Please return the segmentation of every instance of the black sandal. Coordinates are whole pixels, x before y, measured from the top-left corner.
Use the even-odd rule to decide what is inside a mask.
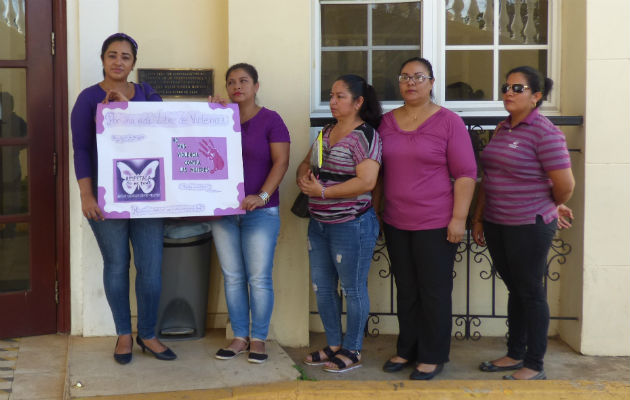
[[[248,357],[248,362],[257,364],[261,364],[268,360],[268,355],[264,349],[263,353],[253,352],[251,350],[251,343],[250,345],[250,351]],[[256,339],[252,339],[252,342],[262,342],[264,347],[265,340]]]
[[[319,350],[311,353],[310,352],[311,360],[304,359],[304,364],[312,366],[316,366],[323,365],[327,362],[331,360],[337,353],[328,346],[327,346],[321,350],[326,355],[327,359],[321,359]]]
[[[362,366],[360,359],[358,357],[361,353],[358,351],[352,351],[345,349],[340,349],[334,357],[329,360],[338,368],[328,367],[324,367],[324,371],[335,373],[340,373],[349,371],[358,368]],[[346,364],[343,360],[338,357],[340,355],[347,357],[351,362],[350,364]]]
[[[244,353],[249,351],[249,342],[248,338],[236,337],[232,340],[239,340],[245,343],[245,347],[238,351],[236,351],[230,348],[223,348],[218,350],[215,355],[215,358],[222,360],[227,360],[232,359],[240,354]]]

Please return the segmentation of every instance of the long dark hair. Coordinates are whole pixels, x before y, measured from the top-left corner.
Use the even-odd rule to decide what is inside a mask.
[[[373,86],[368,84],[362,77],[352,74],[347,74],[339,77],[335,80],[344,82],[347,86],[349,91],[352,95],[353,100],[355,100],[362,96],[364,100],[359,112],[360,118],[376,129],[379,125],[383,114],[381,105]]]
[[[520,66],[510,70],[505,76],[506,80],[511,74],[518,73],[523,74],[532,93],[541,92],[543,97],[537,102],[535,107],[538,108],[547,97],[553,86],[553,81],[549,78],[543,76],[539,71],[532,67],[528,66]]]

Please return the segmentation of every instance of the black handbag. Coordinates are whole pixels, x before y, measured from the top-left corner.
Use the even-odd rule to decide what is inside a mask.
[[[290,210],[297,216],[303,218],[309,218],[310,216],[308,206],[309,198],[305,193],[300,192],[296,198]]]

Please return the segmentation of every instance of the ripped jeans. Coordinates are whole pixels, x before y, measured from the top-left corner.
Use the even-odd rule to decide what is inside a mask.
[[[340,346],[349,350],[361,350],[364,330],[370,307],[367,285],[368,274],[372,259],[373,251],[379,233],[379,226],[374,210],[372,208],[354,220],[337,224],[319,222],[311,219],[308,227],[309,255],[311,278],[316,296],[319,314],[323,324],[329,346]],[[347,312],[346,334],[342,341],[342,326],[341,321],[342,303],[338,288],[339,280],[341,284],[341,290],[345,299]]]

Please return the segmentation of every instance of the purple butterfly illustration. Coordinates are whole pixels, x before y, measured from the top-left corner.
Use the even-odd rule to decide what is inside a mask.
[[[122,186],[124,190],[127,194],[133,194],[139,188],[146,194],[151,193],[155,186],[155,180],[157,168],[159,165],[159,161],[155,160],[149,163],[142,171],[140,174],[136,174],[126,163],[119,161],[116,164],[120,172],[122,179],[123,179]]]

